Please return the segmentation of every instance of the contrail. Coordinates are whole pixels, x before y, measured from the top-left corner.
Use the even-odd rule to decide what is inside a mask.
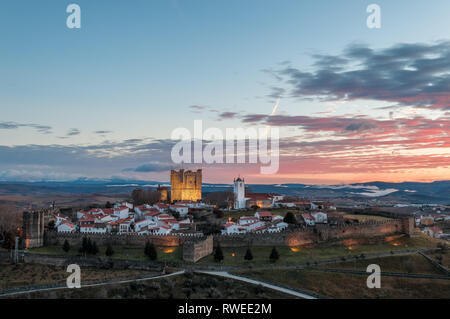
[[[273,109],[272,113],[269,115],[271,116],[275,115],[275,113],[280,103],[281,97],[281,95],[280,95],[277,100],[277,102]],[[267,136],[270,130],[270,125],[267,125],[266,130],[266,134]]]

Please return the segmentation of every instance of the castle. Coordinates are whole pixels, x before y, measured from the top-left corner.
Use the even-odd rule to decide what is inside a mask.
[[[189,170],[180,169],[179,171],[171,170],[171,175],[170,179],[171,183],[171,201],[197,201],[201,200],[202,196],[202,170],[200,169],[194,172]]]
[[[43,246],[44,242],[44,211],[23,211],[23,220],[24,240],[25,248],[32,248],[39,247]]]

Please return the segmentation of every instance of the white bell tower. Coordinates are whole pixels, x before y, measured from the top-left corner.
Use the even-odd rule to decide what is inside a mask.
[[[234,180],[234,197],[235,195],[234,204],[234,209],[243,209],[246,207],[245,190],[245,184],[244,180],[239,177],[238,178]]]

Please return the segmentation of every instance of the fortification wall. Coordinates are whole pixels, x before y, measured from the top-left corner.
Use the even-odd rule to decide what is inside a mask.
[[[229,235],[216,235],[212,236],[214,245],[220,244],[223,247],[245,247],[250,245],[257,246],[298,246],[326,242],[332,240],[338,241],[349,238],[356,237],[360,238],[367,237],[374,237],[393,234],[404,234],[411,235],[413,230],[410,219],[391,220],[387,221],[374,221],[352,225],[348,225],[332,227],[327,225],[319,226],[315,228],[307,228],[290,230],[274,233],[256,233]],[[182,246],[185,242],[188,246],[193,239],[197,239],[197,243],[207,238],[201,235],[199,236],[189,236],[181,234],[173,235],[119,235],[99,234],[67,233],[47,232],[45,237],[47,245],[62,245],[66,238],[71,245],[79,245],[85,236],[95,240],[98,245],[103,245],[109,243],[116,245],[144,245],[147,240],[159,246]],[[199,254],[203,254],[201,251],[210,249],[207,243],[204,247],[198,246]],[[187,256],[187,258],[195,259],[197,257],[191,257]],[[191,248],[195,251],[195,246]],[[188,254],[197,254],[193,252]]]
[[[192,241],[188,241],[184,243],[183,248],[183,260],[191,262],[196,262],[202,258],[210,255],[213,251],[213,236],[209,236],[204,239],[196,242]]]
[[[68,233],[46,232],[45,241],[46,245],[62,245],[66,239],[70,245],[79,245],[84,237],[87,237],[95,241],[99,245],[105,245],[110,242],[113,245],[139,245],[143,246],[148,241],[159,246],[180,246],[186,241],[193,238],[197,238],[199,236],[169,235],[116,235],[92,233]]]

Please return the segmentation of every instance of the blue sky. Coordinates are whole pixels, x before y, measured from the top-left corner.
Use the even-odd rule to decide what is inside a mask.
[[[52,145],[82,147],[116,143],[131,139],[168,138],[173,129],[180,126],[191,128],[194,119],[203,119],[209,126],[226,127],[242,125],[239,118],[217,121],[217,114],[223,112],[246,114],[271,112],[276,99],[268,96],[279,83],[267,70],[281,69],[286,61],[299,69],[311,70],[315,54],[339,55],[351,44],[364,43],[376,50],[404,43],[431,43],[448,39],[450,4],[447,0],[425,1],[301,1],[297,0],[201,1],[162,0],[158,1],[39,1],[3,0],[0,5],[0,122],[22,124],[13,129],[0,129],[0,145],[10,147],[33,145],[44,146]],[[387,117],[390,112],[377,110],[378,106],[388,106],[392,102],[367,99],[346,102],[342,108],[333,103],[285,96],[280,105],[279,114],[309,116],[332,109],[335,115],[362,115],[377,118]],[[95,158],[89,170],[81,170],[75,165],[47,165],[42,155],[32,153],[38,158],[35,163],[18,163],[14,165],[12,160],[0,160],[0,170],[31,173],[39,171],[42,177],[49,171],[57,171],[59,176],[108,176],[119,174],[127,167],[162,160],[158,159],[121,160],[100,169]],[[72,31],[66,27],[66,6],[76,2],[82,9],[82,29]],[[382,28],[375,30],[366,27],[366,6],[374,2],[381,6]],[[286,135],[292,135],[295,129],[286,129]],[[44,132],[35,126],[49,126]],[[146,176],[156,178],[165,174]]]

